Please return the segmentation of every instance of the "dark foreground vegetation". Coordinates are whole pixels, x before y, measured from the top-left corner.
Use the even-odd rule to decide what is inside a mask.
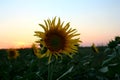
[[[62,58],[63,59],[59,58],[56,60],[55,59],[54,65],[52,70],[53,72],[52,79],[55,80],[120,80],[120,49],[118,45],[117,48],[113,49],[110,49],[106,47],[102,46],[101,47],[97,47],[99,51],[99,53],[94,52],[91,47],[79,47],[79,52],[74,55],[72,59],[68,57],[63,55]],[[32,49],[28,48],[24,49],[18,49],[20,56],[16,59],[10,59],[10,61],[7,57],[7,53],[5,49],[1,50],[0,51],[0,80],[47,80],[48,78],[48,58],[44,58],[40,59],[35,56]]]

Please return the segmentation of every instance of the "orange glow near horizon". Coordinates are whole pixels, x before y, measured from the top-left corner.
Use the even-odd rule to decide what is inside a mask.
[[[4,45],[4,43],[0,45],[3,47],[0,47],[0,49],[5,49],[12,48],[16,49],[23,48],[31,48],[32,43],[27,43],[20,41],[19,42],[7,43],[9,44],[5,43]]]
[[[19,42],[21,41],[17,42],[14,44],[14,48],[27,48],[31,47],[31,46],[30,42],[29,44],[24,42]]]
[[[17,49],[22,48],[31,48],[31,45],[34,43],[28,43],[21,41],[16,42],[11,43],[7,44],[9,43],[1,44],[2,48],[1,46],[0,49],[4,49],[13,48]],[[81,38],[82,43],[80,43],[81,48],[83,46],[89,46],[93,44],[91,43],[95,43],[96,45],[105,45],[105,44],[101,42],[101,44],[100,43],[100,42],[96,40],[83,38],[82,40]]]

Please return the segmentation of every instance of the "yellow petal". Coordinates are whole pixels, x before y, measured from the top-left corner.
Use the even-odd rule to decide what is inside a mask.
[[[58,55],[57,54],[53,54],[56,58],[57,59],[58,59]]]
[[[56,26],[55,25],[56,16],[52,21],[52,27]]]
[[[76,33],[76,29],[73,29],[71,28],[67,32],[69,34],[69,33],[72,33],[73,32]],[[75,31],[75,32],[74,31]]]
[[[60,28],[61,30],[64,23],[63,21],[61,25],[60,24]]]
[[[68,35],[69,39],[70,38],[80,35],[81,34],[72,34]]]
[[[67,55],[71,58],[73,58],[73,56],[69,54]]]
[[[49,28],[49,27],[46,20],[44,20],[46,26],[46,30],[50,29]]]
[[[45,30],[43,31],[48,31],[46,27],[42,24],[38,24]]]
[[[44,38],[45,34],[45,33],[39,31],[35,31],[35,35],[33,36],[37,36],[41,38]]]
[[[49,19],[47,21],[50,28],[51,24],[51,20]]]
[[[64,27],[65,32],[70,26],[70,24],[68,22]]]
[[[47,55],[45,54],[41,54],[41,58],[45,57]]]
[[[45,48],[46,46],[46,45],[44,41],[39,40],[34,42],[42,44]]]
[[[60,22],[61,24],[60,17],[58,20],[57,26],[59,29],[60,26]]]
[[[45,54],[46,54],[47,57],[52,53],[48,50],[50,49],[48,49]]]

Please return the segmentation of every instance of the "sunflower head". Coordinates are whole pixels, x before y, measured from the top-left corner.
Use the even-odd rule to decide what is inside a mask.
[[[7,50],[8,54],[8,59],[16,59],[19,55],[18,51],[15,49],[9,49]]]
[[[40,31],[35,31],[35,36],[39,37],[39,40],[37,41],[36,42],[42,45],[43,48],[47,48],[45,52],[44,53],[45,56],[49,57],[49,61],[50,61],[52,56],[55,56],[57,58],[59,56],[61,56],[61,54],[65,54],[66,55],[71,56],[71,52],[73,54],[77,52],[78,49],[76,45],[80,44],[78,43],[81,42],[79,38],[74,38],[79,35],[81,35],[76,33],[77,32],[76,29],[74,29],[70,28],[70,23],[65,24],[67,25],[63,25],[64,23],[63,21],[62,24],[60,19],[59,17],[58,22],[54,22],[56,21],[56,16],[54,19],[50,20],[51,19],[45,20],[44,19],[45,25],[41,24],[39,24],[44,30],[44,32]]]

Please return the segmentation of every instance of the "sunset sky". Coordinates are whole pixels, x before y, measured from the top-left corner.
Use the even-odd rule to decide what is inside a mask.
[[[65,23],[70,22],[70,26],[73,28],[76,28],[81,35],[79,36],[83,43],[79,44],[82,46],[92,46],[90,45],[94,42],[97,45],[104,45],[106,44],[112,39],[116,36],[120,36],[120,0],[0,0],[0,48],[13,48],[26,47],[31,45],[34,41],[39,39],[32,35],[34,35],[34,31],[43,29],[41,28],[40,28],[38,24],[40,23],[44,24],[44,20],[48,19],[48,18],[52,19],[56,16],[61,18],[61,21],[64,21]]]

